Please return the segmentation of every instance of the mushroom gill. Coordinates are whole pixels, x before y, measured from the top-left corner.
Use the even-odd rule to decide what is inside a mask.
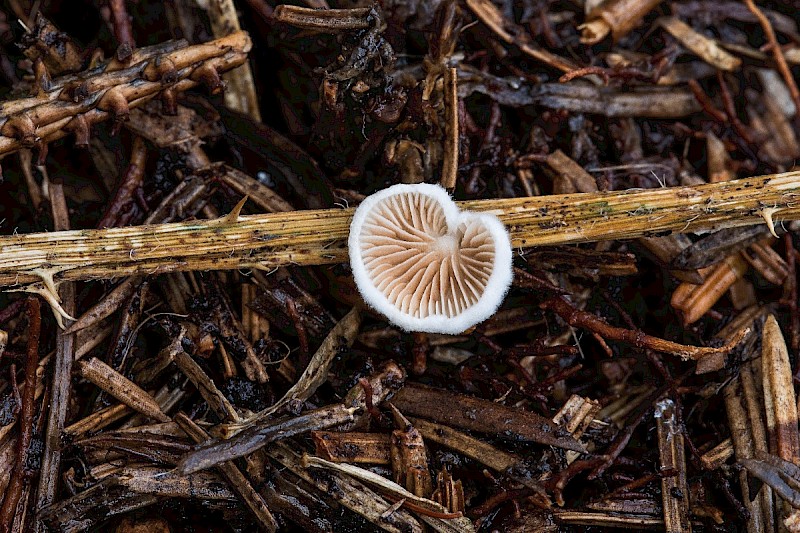
[[[502,300],[511,278],[511,253],[507,234],[501,223],[493,216],[460,212],[444,190],[435,185],[396,185],[369,198],[357,210],[351,230],[351,262],[358,287],[368,304],[382,312],[393,322],[408,330],[450,333],[462,331],[491,315]]]

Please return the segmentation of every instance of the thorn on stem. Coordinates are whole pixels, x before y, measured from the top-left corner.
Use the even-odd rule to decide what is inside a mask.
[[[73,102],[77,103],[82,101],[89,97],[91,93],[90,85],[88,81],[84,81],[78,85],[73,88],[72,93],[72,98]]]
[[[178,79],[178,73],[177,68],[173,60],[167,56],[158,56],[144,69],[144,77],[150,81],[161,81],[162,84],[167,85],[173,85]]]
[[[37,162],[36,161],[37,166],[44,166],[48,153],[48,149],[49,145],[41,140],[37,142],[38,151]]]
[[[46,92],[50,91],[52,87],[52,80],[46,66],[42,60],[39,57],[34,64],[34,73],[35,79],[34,88],[32,92],[34,96],[44,97]]]
[[[245,195],[236,205],[229,214],[225,216],[222,220],[224,223],[228,223],[233,224],[238,222],[243,207],[247,201],[249,197]]]
[[[89,122],[84,114],[78,114],[67,125],[65,129],[75,134],[75,145],[82,148],[88,147],[90,138],[90,126]]]
[[[168,88],[161,92],[161,97],[162,111],[165,115],[172,116],[177,115],[177,103],[176,98],[175,91],[170,88]]]
[[[61,305],[56,292],[52,291],[42,283],[36,283],[17,289],[10,289],[6,292],[25,292],[38,295],[45,299],[51,308],[55,319],[60,329],[65,329],[64,318],[74,321],[77,320],[66,312]]]
[[[98,104],[98,108],[111,114],[115,123],[112,134],[116,134],[119,130],[122,122],[128,119],[130,112],[129,106],[127,100],[119,88],[110,88],[103,96]]]
[[[35,132],[36,128],[32,120],[29,116],[20,114],[9,118],[0,130],[1,134],[15,139],[21,143],[24,147],[29,148],[33,147],[37,139]]]
[[[130,60],[133,55],[133,47],[128,43],[123,43],[118,46],[116,51],[115,56],[118,61],[122,63],[126,63]]]
[[[220,94],[225,88],[225,83],[222,81],[216,68],[208,64],[204,64],[196,69],[191,76],[192,80],[200,82],[204,84],[212,95]]]
[[[775,228],[774,223],[773,216],[780,208],[763,208],[760,212],[761,217],[764,219],[767,226],[771,234],[776,238],[778,238]]]

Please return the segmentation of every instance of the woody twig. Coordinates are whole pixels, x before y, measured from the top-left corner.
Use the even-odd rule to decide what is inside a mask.
[[[19,149],[37,146],[41,149],[48,143],[74,133],[77,145],[87,145],[92,124],[111,119],[120,122],[126,120],[131,109],[159,96],[167,103],[174,101],[175,94],[201,84],[215,92],[221,84],[219,73],[230,70],[244,63],[251,46],[250,37],[244,32],[237,32],[222,38],[200,45],[189,45],[184,41],[175,41],[135,50],[124,63],[114,58],[86,71],[57,78],[35,96],[0,102],[0,158]]]

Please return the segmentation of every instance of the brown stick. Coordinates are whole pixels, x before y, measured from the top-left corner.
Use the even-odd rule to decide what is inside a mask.
[[[453,190],[456,185],[459,160],[459,137],[458,102],[457,69],[449,68],[445,71],[444,80],[445,122],[444,159],[442,172],[441,185],[448,190]]]
[[[740,332],[727,344],[719,348],[711,347],[700,347],[681,344],[648,335],[640,331],[626,329],[612,326],[594,314],[577,309],[563,297],[557,297],[542,303],[541,307],[555,312],[570,325],[587,329],[606,338],[631,344],[636,347],[650,349],[658,352],[678,355],[685,359],[692,359],[697,360],[707,355],[719,353],[727,353],[737,345],[744,337],[747,331]]]
[[[124,60],[129,57],[135,46],[131,22],[125,4],[125,0],[109,0],[109,4],[115,37],[120,47],[118,50],[118,60]]]
[[[50,406],[47,416],[47,427],[44,439],[45,450],[42,457],[41,470],[35,508],[40,509],[54,501],[59,487],[62,450],[62,436],[69,406],[72,367],[75,357],[75,335],[59,330],[56,336],[56,349],[53,367]],[[63,185],[60,181],[54,181],[49,187],[55,230],[69,230],[70,224]],[[70,314],[75,311],[75,283],[63,283],[59,291],[64,309]]]
[[[254,489],[249,480],[239,469],[233,461],[218,464],[216,469],[229,481],[231,488],[241,496],[247,506],[257,519],[260,525],[267,531],[274,532],[278,529],[278,525],[264,500],[258,492]],[[178,413],[175,418],[175,422],[180,426],[183,431],[197,443],[201,443],[211,438],[201,427],[183,413]]]
[[[114,197],[109,204],[103,216],[97,225],[98,228],[113,227],[127,225],[133,216],[132,207],[135,191],[141,187],[144,177],[147,150],[143,139],[136,135],[133,140],[129,164],[119,184]]]
[[[27,301],[27,312],[29,323],[25,371],[24,392],[22,398],[22,405],[19,420],[19,437],[17,443],[17,458],[13,474],[5,492],[5,496],[0,512],[0,532],[6,533],[11,530],[18,505],[27,481],[26,469],[29,447],[32,439],[35,410],[36,369],[38,365],[38,353],[41,322],[40,304],[38,298],[30,297]]]
[[[706,113],[707,113],[718,122],[722,124],[727,123],[727,116],[725,112],[720,110],[716,107],[697,81],[693,79],[687,81],[687,84],[691,91]]]
[[[766,16],[755,4],[754,0],[745,0],[745,3],[750,11],[755,15],[763,29],[767,38],[772,53],[776,62],[779,71],[789,89],[792,99],[795,104],[795,117],[800,117],[800,92],[790,70],[782,49],[777,40],[775,32],[769,20]]]

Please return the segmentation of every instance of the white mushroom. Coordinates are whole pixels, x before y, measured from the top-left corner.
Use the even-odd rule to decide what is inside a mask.
[[[366,198],[357,209],[350,227],[349,250],[351,265],[357,287],[366,303],[387,317],[390,322],[408,331],[457,334],[490,317],[500,305],[512,280],[512,252],[508,234],[501,222],[492,215],[460,211],[447,192],[439,186],[427,184],[407,185],[403,184],[390,187]]]

